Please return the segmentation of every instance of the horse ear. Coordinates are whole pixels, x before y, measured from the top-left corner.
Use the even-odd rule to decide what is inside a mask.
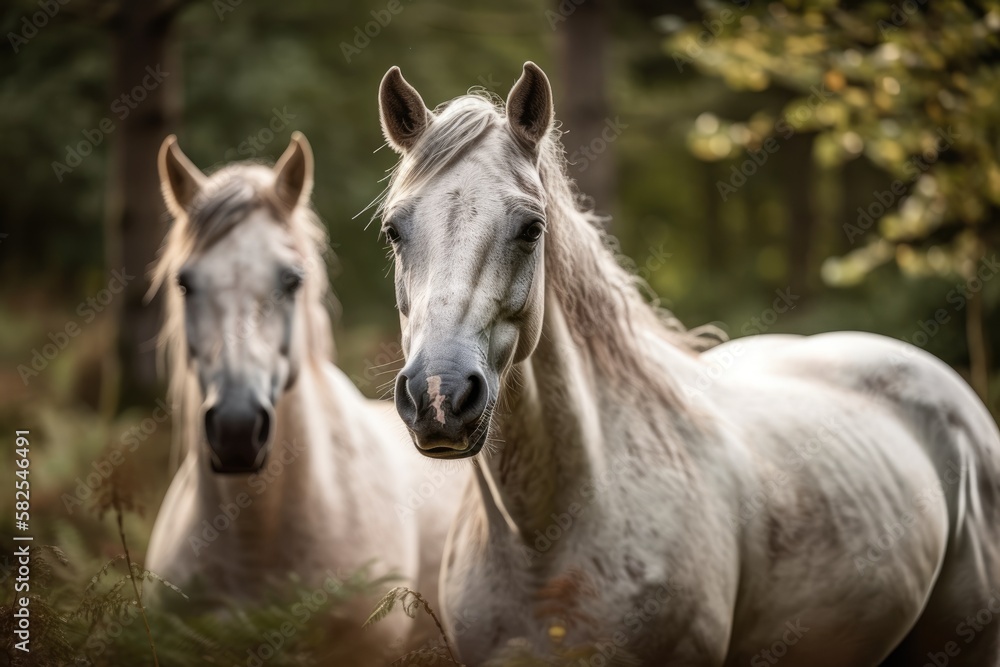
[[[161,145],[158,158],[158,167],[163,196],[168,208],[175,217],[183,215],[194,198],[204,184],[205,176],[187,157],[180,149],[175,135],[168,135]]]
[[[313,182],[313,153],[309,142],[301,132],[296,131],[292,133],[289,145],[274,167],[275,177],[274,191],[280,202],[290,211],[294,210],[302,200],[307,200],[311,193]]]
[[[534,149],[549,130],[553,121],[553,97],[550,84],[544,72],[533,62],[529,61],[524,64],[522,74],[509,93],[506,104],[508,123],[515,135],[524,140]]]
[[[427,108],[418,92],[403,77],[398,66],[393,66],[387,72],[381,82],[379,89],[379,107],[382,130],[390,146],[398,153],[402,154],[411,148],[429,124],[433,116]]]

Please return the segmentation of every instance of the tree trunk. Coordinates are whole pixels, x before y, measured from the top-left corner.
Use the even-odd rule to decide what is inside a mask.
[[[973,292],[968,300],[966,323],[966,335],[970,361],[970,384],[986,405],[989,406],[989,372],[990,366],[988,344],[984,324],[982,289]],[[981,241],[975,258],[975,262],[965,275],[966,284],[970,284],[976,277],[976,271],[981,264],[985,255],[986,247]]]
[[[117,355],[106,366],[105,380],[112,383],[116,375],[120,384],[101,391],[104,407],[115,411],[124,404],[143,403],[158,387],[155,343],[161,317],[159,299],[147,304],[144,300],[149,284],[147,273],[166,231],[166,215],[159,184],[157,157],[160,144],[175,125],[177,106],[172,103],[180,82],[177,64],[169,58],[169,30],[180,3],[136,2],[123,0],[111,23],[114,49],[112,120],[115,124],[107,209],[107,254],[110,270],[119,270],[130,277],[124,292],[115,302],[119,325],[118,341],[110,347]]]
[[[721,197],[716,183],[726,178],[719,164],[714,162],[708,162],[701,165],[704,175],[704,195],[703,227],[701,234],[704,241],[704,265],[708,271],[715,272],[720,271],[727,263],[726,256],[728,245],[724,237],[724,230],[721,215]]]
[[[606,61],[610,14],[606,0],[588,0],[580,4],[555,1],[553,11],[560,12],[560,7],[571,6],[575,9],[561,22],[554,25],[558,32],[562,79],[562,98],[557,110],[565,134],[563,141],[570,160],[569,172],[583,194],[592,199],[595,207],[600,213],[610,213],[614,205],[615,187],[615,166],[613,146],[621,131],[611,113],[607,90]]]
[[[815,171],[812,155],[813,135],[795,135],[788,140],[787,156],[784,165],[786,172],[786,190],[789,194],[789,218],[788,259],[790,288],[794,294],[803,295],[808,293],[812,285],[814,275],[813,250],[816,227],[816,217],[813,200],[813,190],[815,183]]]

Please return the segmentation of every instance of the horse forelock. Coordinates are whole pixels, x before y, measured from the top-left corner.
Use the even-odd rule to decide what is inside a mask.
[[[202,251],[210,247],[230,230],[248,217],[253,211],[269,205],[262,192],[249,176],[256,171],[249,168],[245,170],[229,167],[213,176],[208,185],[193,201],[188,217],[188,224],[186,228],[195,251]]]

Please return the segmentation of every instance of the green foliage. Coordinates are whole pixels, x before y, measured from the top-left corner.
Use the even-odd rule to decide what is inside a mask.
[[[50,546],[30,547],[31,571],[31,592],[27,595],[31,624],[31,666],[46,667],[65,664],[73,658],[72,634],[67,624],[67,617],[55,601],[52,594],[63,591],[54,568],[66,565],[66,556],[59,548]],[[23,592],[15,592],[15,577],[12,571],[0,589],[0,653],[6,656],[11,665],[28,665],[27,655],[14,647],[18,639],[14,633],[16,627],[15,610],[21,607],[19,600],[24,597]]]
[[[993,351],[1000,347],[996,253],[1000,244],[1000,110],[996,100],[1000,68],[1000,4],[993,0],[897,3],[826,0],[791,0],[767,3],[705,2],[696,20],[662,16],[658,25],[669,34],[664,51],[683,77],[703,84],[697,72],[722,85],[723,92],[686,125],[686,147],[715,177],[720,223],[777,230],[759,252],[754,270],[778,286],[785,280],[797,292],[814,291],[823,298],[820,307],[778,323],[779,329],[800,332],[858,328],[896,336],[924,348],[957,367],[996,414],[999,376]],[[853,289],[838,294],[818,285],[812,276],[821,277],[825,286]],[[853,313],[839,309],[853,302]],[[828,318],[837,307],[842,317]]]
[[[252,604],[232,600],[219,611],[194,611],[181,605],[146,607],[160,665],[244,664],[250,652],[268,647],[267,635],[288,623],[295,631],[267,661],[267,665],[294,666],[336,663],[349,658],[329,642],[329,624],[339,618],[338,610],[359,596],[367,596],[384,584],[358,572],[335,586],[335,593],[304,621],[304,613],[295,607],[315,592],[293,580],[275,588],[274,594]],[[53,570],[49,561],[55,550],[39,548],[32,553],[32,586],[40,592],[31,595],[32,640],[30,662],[20,657],[13,647],[12,615],[14,602],[13,585],[4,585],[0,602],[0,628],[4,633],[0,653],[5,651],[15,665],[44,665],[87,664],[101,667],[152,664],[150,647],[139,617],[143,611],[129,593],[130,576],[121,568],[121,559],[114,559],[92,577],[81,596],[80,583],[62,563],[60,576],[44,577],[41,573]],[[138,580],[169,585],[151,573],[137,568],[132,575]]]
[[[997,248],[1000,232],[997,216],[1000,199],[1000,109],[996,89],[1000,78],[1000,4],[991,0],[969,3],[952,0],[924,3],[869,2],[854,10],[834,0],[807,0],[740,9],[735,6],[717,4],[705,14],[720,33],[703,45],[704,23],[692,24],[677,31],[667,45],[707,74],[721,78],[734,90],[763,91],[775,87],[792,95],[778,112],[763,110],[737,122],[706,120],[695,124],[690,138],[692,151],[703,160],[719,160],[761,150],[768,140],[785,141],[791,132],[813,135],[812,157],[822,169],[835,169],[854,159],[866,159],[889,176],[890,188],[872,192],[867,218],[842,227],[849,242],[861,246],[825,264],[822,276],[835,285],[855,284],[885,261],[894,261],[910,275],[971,276],[987,247]]]
[[[15,597],[12,585],[3,585],[0,595],[0,629],[4,630],[0,653],[6,652],[14,665],[92,665],[99,667],[152,664],[151,650],[140,617],[145,613],[151,626],[159,663],[165,667],[207,664],[245,664],[252,652],[272,654],[265,663],[284,667],[335,664],[350,658],[328,640],[330,624],[339,621],[344,606],[360,596],[369,596],[384,585],[385,580],[373,580],[363,570],[324,588],[329,594],[322,604],[312,607],[296,607],[316,592],[293,578],[254,603],[232,600],[209,612],[184,602],[141,607],[130,594],[131,580],[145,581],[144,597],[153,585],[164,585],[177,601],[187,600],[174,585],[135,565],[130,576],[120,555],[110,560],[85,582],[74,573],[91,558],[66,559],[57,548],[37,547],[32,554],[32,592],[30,604],[32,637],[30,662],[23,660],[13,648],[12,614]],[[292,628],[290,637],[285,636],[279,650],[268,649],[268,637],[283,626]],[[307,616],[304,610],[316,608]]]

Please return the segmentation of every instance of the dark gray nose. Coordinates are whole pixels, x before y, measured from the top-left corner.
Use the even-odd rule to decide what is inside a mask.
[[[417,446],[424,451],[441,448],[463,451],[476,443],[468,443],[468,438],[476,431],[487,409],[489,392],[486,377],[476,364],[453,359],[437,364],[425,364],[420,357],[414,357],[399,374],[396,381],[395,400],[398,413],[414,435]]]
[[[205,432],[211,452],[212,467],[217,473],[254,473],[263,466],[271,433],[272,410],[246,392],[235,391],[223,394],[219,401],[205,413]]]

